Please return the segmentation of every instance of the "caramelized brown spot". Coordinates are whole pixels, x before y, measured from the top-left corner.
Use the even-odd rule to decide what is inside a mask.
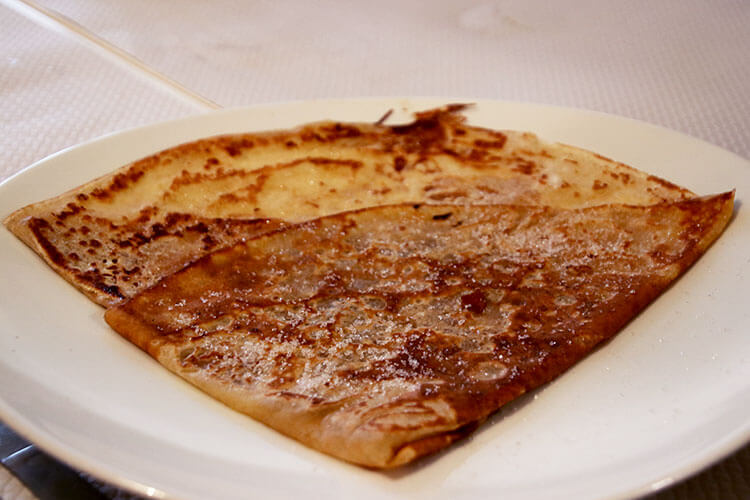
[[[216,246],[217,242],[209,235],[205,235],[202,239],[202,240],[204,244],[204,249],[210,249]]]
[[[43,249],[47,257],[54,263],[64,268],[66,264],[65,256],[59,252],[57,248],[45,237],[44,230],[50,228],[49,223],[44,219],[33,217],[28,221],[29,228],[37,241]]]
[[[534,173],[536,166],[534,162],[522,159],[518,159],[517,164],[510,170],[526,175],[530,175]]]
[[[209,157],[206,161],[204,165],[204,169],[206,170],[210,170],[214,167],[220,163],[218,159],[214,157]]]
[[[362,166],[362,162],[358,160],[348,159],[335,158],[315,157],[306,157],[308,158],[301,159],[294,162],[290,162],[288,165],[305,162],[306,161],[316,165],[323,166],[327,165],[348,166],[354,169],[361,168]]]
[[[448,212],[446,213],[433,215],[432,218],[434,220],[445,220],[452,216],[452,212]]]
[[[496,139],[491,141],[480,139],[476,139],[473,144],[478,147],[483,148],[502,149],[507,141],[507,136],[498,132],[496,135]]]
[[[255,142],[245,137],[233,140],[224,146],[224,149],[228,155],[232,157],[236,157],[240,155],[244,149],[250,149],[255,146]]]
[[[482,314],[487,306],[487,302],[485,294],[480,290],[476,290],[469,293],[462,295],[461,300],[462,307],[467,310],[468,310],[474,314]]]
[[[155,161],[153,157],[149,157],[135,164],[123,172],[114,176],[107,187],[94,189],[90,194],[94,197],[101,200],[109,199],[116,193],[123,190],[136,183],[145,173],[145,169]]]
[[[66,205],[66,209],[65,209],[55,216],[58,220],[64,220],[69,217],[77,214],[82,211],[82,207],[71,202]]]
[[[438,113],[424,116],[418,115],[418,119],[411,123],[403,125],[398,125],[390,127],[392,133],[405,139],[404,148],[407,152],[426,151],[436,145],[444,142],[446,138],[446,134],[441,122]]]
[[[394,170],[398,172],[399,172],[405,168],[406,164],[406,159],[402,156],[396,156],[394,159]]]
[[[334,140],[344,138],[353,138],[361,136],[362,132],[356,126],[338,122],[324,130],[328,133],[329,140]]]
[[[201,233],[207,233],[209,229],[208,228],[208,227],[205,223],[201,221],[193,225],[186,227],[186,230],[191,231],[195,231]]]

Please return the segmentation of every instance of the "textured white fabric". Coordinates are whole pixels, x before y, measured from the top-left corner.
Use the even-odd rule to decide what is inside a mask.
[[[603,111],[648,121],[687,133],[749,157],[750,101],[747,97],[750,78],[750,2],[741,0],[583,1],[550,2],[545,0],[464,0],[297,1],[293,0],[182,2],[177,13],[173,3],[136,0],[125,2],[100,2],[93,0],[39,0],[186,86],[224,106],[321,97],[401,95],[468,96],[549,103]]]
[[[71,38],[40,26],[12,10],[0,6],[0,141],[0,181],[24,167],[54,152],[112,131],[197,112],[199,108],[150,85],[143,77],[131,74],[120,65],[112,63]]]

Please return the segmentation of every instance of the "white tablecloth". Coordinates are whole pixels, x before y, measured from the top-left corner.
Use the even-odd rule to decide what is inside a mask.
[[[0,5],[0,180],[53,152],[113,131],[222,107],[312,98],[405,95],[455,96],[539,102],[608,112],[654,123],[697,137],[750,158],[750,1],[647,0],[550,2],[541,0],[447,1],[382,0],[378,2],[297,1],[185,0],[180,2],[67,0],[1,0]],[[701,475],[658,495],[662,499],[750,498],[750,448],[745,448]]]

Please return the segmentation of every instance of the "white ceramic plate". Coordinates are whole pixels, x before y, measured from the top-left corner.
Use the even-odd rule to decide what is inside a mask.
[[[364,470],[314,452],[225,407],[174,376],[107,327],[100,308],[79,294],[6,230],[0,229],[0,418],[52,454],[107,481],[145,495],[184,498],[405,498],[620,498],[651,492],[706,466],[744,444],[750,437],[750,306],[750,218],[742,201],[750,189],[750,164],[739,157],[695,139],[643,123],[601,114],[529,104],[482,101],[468,114],[471,124],[531,130],[545,138],[588,148],[705,194],[738,189],[737,214],[724,235],[684,277],[611,341],[553,383],[506,407],[470,438],[416,465],[389,474]],[[191,139],[223,133],[287,127],[324,118],[375,122],[387,109],[395,109],[394,121],[413,111],[453,101],[419,99],[376,99],[295,103],[224,111],[119,133],[54,155],[0,185],[0,217],[25,204],[53,196],[135,159]]]

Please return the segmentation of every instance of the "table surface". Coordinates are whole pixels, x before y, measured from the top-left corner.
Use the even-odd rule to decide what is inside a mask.
[[[573,0],[555,3],[538,0],[431,1],[394,0],[337,2],[333,0],[303,1],[184,0],[180,2],[67,0],[0,0],[0,181],[49,154],[111,132],[224,107],[306,99],[379,96],[457,96],[543,103],[607,112],[656,124],[708,141],[748,159],[750,151],[750,2],[742,0],[625,1]],[[750,446],[745,447],[707,470],[656,495],[657,499],[750,499]],[[24,442],[0,424],[0,444]],[[104,498],[125,497],[124,493],[94,482]],[[47,468],[60,467],[53,459],[34,449]],[[15,483],[1,492],[24,490]]]

